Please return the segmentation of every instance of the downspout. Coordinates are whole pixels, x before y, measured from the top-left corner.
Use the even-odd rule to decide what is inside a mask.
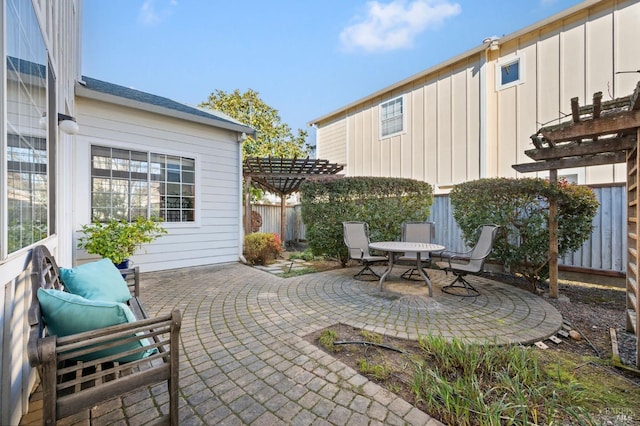
[[[480,112],[479,135],[479,178],[486,178],[488,175],[488,125],[489,86],[487,80],[487,68],[489,61],[490,51],[498,50],[499,46],[498,37],[494,36],[483,39],[485,46],[484,52],[480,57],[479,93],[479,108]]]
[[[480,62],[479,89],[479,113],[480,111],[479,124],[479,178],[485,178],[487,175],[487,118],[487,101],[486,72],[488,49],[488,47],[481,56]]]
[[[238,258],[242,263],[246,263],[246,260],[243,255],[244,237],[251,232],[251,223],[250,219],[251,215],[250,190],[251,182],[251,177],[249,176],[245,178],[243,173],[244,169],[243,150],[242,146],[246,138],[246,133],[237,134],[237,138],[240,146],[238,162],[239,172],[240,194],[238,202],[239,207],[238,234]]]

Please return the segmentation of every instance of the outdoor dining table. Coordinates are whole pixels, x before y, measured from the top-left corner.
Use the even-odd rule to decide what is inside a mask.
[[[387,268],[381,277],[379,283],[381,292],[383,289],[384,281],[394,267],[394,253],[416,252],[416,268],[417,270],[424,280],[429,290],[429,296],[432,298],[433,294],[432,284],[429,278],[423,271],[421,263],[421,253],[425,253],[442,251],[446,248],[441,245],[429,243],[408,242],[396,241],[386,241],[382,242],[374,242],[369,244],[370,249],[387,252],[389,261]]]

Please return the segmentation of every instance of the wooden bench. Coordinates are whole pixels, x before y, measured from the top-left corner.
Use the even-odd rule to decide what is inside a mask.
[[[28,344],[28,358],[32,367],[37,367],[40,375],[43,398],[43,424],[55,424],[58,420],[143,387],[167,381],[169,397],[169,415],[162,418],[163,422],[169,421],[170,425],[178,425],[179,335],[181,324],[180,310],[174,310],[171,314],[150,318],[142,305],[139,295],[139,272],[137,268],[122,271],[132,296],[128,303],[137,321],[64,337],[50,336],[46,333],[46,319],[42,314],[37,296],[38,288],[64,290],[56,261],[45,246],[36,246],[32,254],[32,301],[29,311],[30,334]],[[134,361],[123,363],[116,361],[124,355],[107,355],[91,361],[77,361],[73,359],[105,349],[113,351],[127,343],[147,339],[145,349],[157,348],[150,356]],[[132,354],[130,349],[124,356]]]

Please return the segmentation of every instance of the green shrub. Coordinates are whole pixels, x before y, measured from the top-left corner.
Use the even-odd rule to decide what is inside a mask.
[[[555,198],[558,204],[558,235],[559,257],[576,250],[590,237],[592,230],[592,220],[597,211],[599,204],[592,190],[587,187],[574,185],[561,180],[556,186],[546,180],[529,178],[521,179],[494,178],[477,180],[456,185],[450,194],[454,218],[462,230],[465,241],[470,247],[476,240],[475,230],[482,224],[491,223],[501,226],[491,257],[499,261],[514,274],[521,274],[529,281],[533,291],[537,282],[548,278],[549,242],[548,220],[549,214],[549,200]]]
[[[292,253],[289,257],[290,260],[299,259],[301,259],[305,261],[312,261],[314,258],[314,256],[311,250],[312,249],[306,248],[303,252],[296,254],[297,253]]]
[[[371,177],[349,177],[340,179],[305,181],[301,186],[302,218],[306,228],[306,235],[310,248],[314,255],[322,255],[339,259],[344,267],[349,259],[343,236],[342,221],[363,221],[368,223],[372,241],[382,241],[397,240],[400,234],[402,222],[424,220],[428,218],[433,200],[433,187],[428,183],[410,179]]]
[[[96,254],[109,259],[115,264],[121,263],[132,256],[138,248],[153,241],[162,235],[167,234],[166,229],[161,225],[162,219],[154,218],[137,217],[134,221],[111,219],[103,223],[97,221],[93,223],[82,225],[80,231],[82,235],[78,241],[78,248],[86,250],[89,254]]]
[[[254,265],[265,265],[273,261],[282,251],[281,241],[279,235],[274,233],[253,233],[246,236],[244,240],[244,256],[248,263]]]

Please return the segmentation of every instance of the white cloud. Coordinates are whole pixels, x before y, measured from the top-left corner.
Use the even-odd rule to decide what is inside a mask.
[[[394,0],[389,3],[382,3],[378,1],[367,1],[367,15],[363,17],[357,17],[354,24],[344,29],[340,35],[343,46],[350,50],[362,49],[368,52],[377,51],[386,51],[410,47],[415,37],[427,29],[442,24],[445,19],[457,15],[462,11],[459,4],[450,2],[446,0]]]
[[[140,9],[139,16],[139,20],[142,24],[151,26],[159,24],[167,18],[172,12],[172,8],[177,6],[178,4],[177,0],[159,1],[164,4],[158,5],[158,0],[145,0]]]

